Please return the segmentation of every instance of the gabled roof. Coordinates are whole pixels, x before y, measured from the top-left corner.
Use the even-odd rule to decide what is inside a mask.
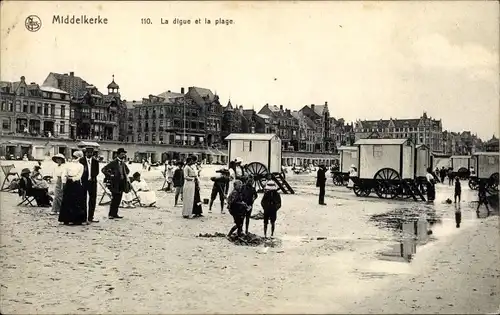
[[[353,144],[355,145],[401,145],[407,142],[408,141],[412,141],[409,139],[360,139]]]
[[[311,119],[307,116],[304,115],[304,120],[309,128],[313,129],[317,129],[315,128],[317,127],[313,120]]]
[[[269,141],[276,137],[277,138],[278,138],[276,134],[255,133],[232,133],[226,137],[225,140],[239,140],[260,141]]]
[[[314,112],[320,116],[323,116],[323,112],[325,107],[325,105],[315,105],[314,108]]]
[[[215,101],[216,97],[215,96],[210,89],[203,88],[197,87],[189,87],[188,91],[186,94],[192,97],[197,103],[206,102],[211,102]]]

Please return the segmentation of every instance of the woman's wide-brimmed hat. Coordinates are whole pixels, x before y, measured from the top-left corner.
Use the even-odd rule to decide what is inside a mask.
[[[53,161],[57,163],[57,159],[61,159],[63,162],[64,163],[65,163],[65,159],[66,160],[64,155],[60,153],[55,155],[52,158]]]
[[[267,181],[265,186],[265,190],[277,190],[277,186],[275,182],[271,180]]]
[[[84,155],[82,151],[76,151],[74,152],[73,153],[73,157],[78,158],[82,158]]]
[[[21,175],[27,174],[30,174],[31,172],[29,168],[24,168],[23,170],[22,168]]]
[[[350,167],[352,168],[356,168],[357,167],[353,164],[352,163]]]

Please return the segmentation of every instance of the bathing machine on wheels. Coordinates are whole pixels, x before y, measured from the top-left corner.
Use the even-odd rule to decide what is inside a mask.
[[[411,139],[360,139],[355,144],[358,148],[358,177],[353,179],[354,185],[353,190],[356,195],[364,197],[369,196],[373,191],[380,198],[386,199],[403,198],[412,198],[417,202],[419,198],[423,201],[426,200],[420,188],[416,179],[416,172],[415,163],[417,163],[415,145]]]
[[[358,147],[354,146],[344,146],[339,148],[340,161],[339,166],[339,171],[332,172],[332,176],[333,182],[335,186],[347,186],[349,178],[349,170],[352,165],[358,166]]]
[[[474,166],[475,172],[474,176],[471,175],[468,186],[473,190],[477,190],[481,181],[485,183],[487,191],[490,195],[498,194],[499,172],[499,152],[477,152],[472,155],[471,162],[471,167]]]
[[[415,158],[414,162],[415,168],[415,180],[418,187],[422,194],[425,194],[427,190],[427,181],[426,177],[427,171],[427,167],[433,169],[433,158],[429,147],[423,144],[415,146]]]
[[[470,170],[472,165],[471,164],[471,156],[469,155],[456,155],[450,157],[450,165],[453,170],[453,175],[454,177],[458,176],[459,178],[463,180],[468,179],[471,174]]]
[[[266,181],[270,179],[274,180],[281,191],[286,194],[294,194],[294,191],[285,179],[285,175],[282,169],[282,151],[281,140],[277,135],[273,134],[237,133],[232,133],[225,138],[228,142],[228,160],[231,161],[238,157],[242,159],[245,164],[244,168],[246,176],[251,176],[254,180],[254,184],[257,191],[261,191],[265,185]]]

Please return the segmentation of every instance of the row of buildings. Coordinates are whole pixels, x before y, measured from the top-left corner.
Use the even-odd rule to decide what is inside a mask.
[[[494,138],[486,143],[468,131],[458,133],[443,131],[442,122],[424,113],[416,119],[362,120],[347,124],[344,119],[331,116],[328,103],[304,105],[300,110],[290,110],[281,105],[265,104],[259,111],[232,104],[230,100],[224,107],[217,96],[209,89],[197,87],[180,88],[180,92],[168,91],[146,97],[139,101],[129,102],[121,98],[119,86],[113,78],[107,87],[107,94],[103,93],[95,86],[71,72],[66,74],[50,73],[41,86],[33,82],[28,84],[24,76],[17,82],[0,82],[0,118],[2,122],[1,134],[6,135],[101,141],[115,141],[137,143],[164,144],[197,148],[225,148],[224,138],[231,133],[276,133],[282,139],[283,150],[290,151],[325,153],[335,153],[340,146],[351,145],[358,139],[370,137],[389,138],[413,138],[417,144],[427,144],[433,151],[445,154],[466,154],[480,150],[498,150],[498,139]]]

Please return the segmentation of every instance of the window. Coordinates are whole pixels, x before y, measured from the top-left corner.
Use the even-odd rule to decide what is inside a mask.
[[[61,121],[60,124],[59,128],[59,132],[60,134],[64,134],[65,132],[65,125],[64,121]]]
[[[251,152],[252,150],[252,141],[243,141],[243,151],[246,152]]]
[[[373,148],[373,156],[376,158],[381,158],[383,154],[383,147],[380,145],[374,145]]]
[[[28,104],[26,103],[24,104],[23,105],[23,112],[27,113],[28,111]]]
[[[37,109],[36,113],[40,115],[42,114],[42,104],[39,104],[37,105]]]
[[[47,116],[49,115],[49,106],[48,104],[44,104],[44,112],[43,114]]]
[[[65,106],[63,105],[61,105],[61,112],[60,117],[63,118],[65,117]]]
[[[50,114],[51,116],[55,116],[55,104],[51,104],[50,107],[51,107]]]
[[[10,130],[11,128],[11,124],[10,120],[3,120],[2,123],[2,129],[5,130]]]

